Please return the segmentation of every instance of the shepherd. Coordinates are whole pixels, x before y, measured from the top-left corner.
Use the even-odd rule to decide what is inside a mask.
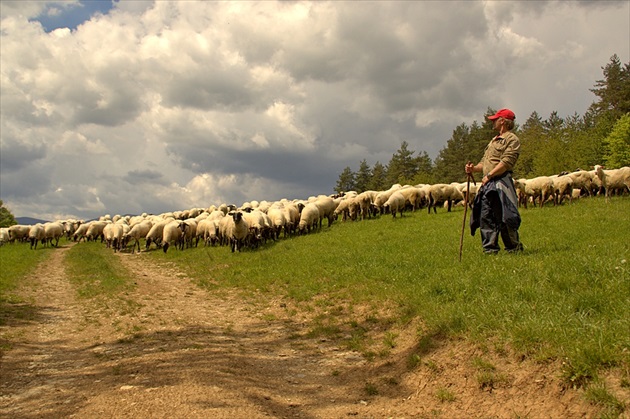
[[[493,129],[499,133],[490,141],[485,150],[482,160],[475,165],[469,161],[465,166],[465,171],[469,176],[475,172],[483,172],[482,184],[475,197],[470,221],[471,233],[474,237],[477,228],[480,229],[483,251],[487,254],[496,254],[500,251],[499,242],[499,235],[507,252],[518,252],[523,250],[518,231],[521,223],[521,219],[518,209],[518,201],[512,177],[513,168],[517,161],[520,153],[520,139],[512,132],[515,124],[515,113],[508,109],[501,109],[493,115],[487,117],[493,124]]]

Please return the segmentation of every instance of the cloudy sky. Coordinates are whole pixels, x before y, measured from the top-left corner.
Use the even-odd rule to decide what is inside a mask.
[[[62,2],[1,1],[0,198],[14,215],[51,219],[74,217],[88,219],[101,215],[153,213],[253,200],[293,199],[332,193],[340,172],[347,166],[356,171],[361,160],[387,164],[403,140],[417,153],[425,151],[434,159],[457,125],[481,120],[487,108],[511,107],[521,124],[535,110],[545,119],[554,110],[562,116],[583,114],[596,97],[588,90],[602,77],[602,69],[616,53],[624,64],[630,61],[630,2],[457,1],[249,2],[140,1]]]

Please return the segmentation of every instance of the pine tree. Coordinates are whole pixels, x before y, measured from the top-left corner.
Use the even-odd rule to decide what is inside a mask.
[[[393,185],[397,183],[404,184],[411,182],[417,171],[417,162],[413,155],[416,152],[408,150],[408,143],[404,140],[401,144],[400,148],[392,157],[388,165],[387,178],[387,182]]]
[[[355,181],[355,190],[360,193],[369,189],[369,185],[372,175],[370,167],[364,158],[360,163],[359,169],[356,174]]]
[[[590,106],[597,114],[610,114],[615,121],[625,114],[630,112],[630,62],[622,66],[618,56],[614,54],[607,65],[602,68],[604,76],[603,80],[597,80],[594,88],[590,90],[600,99]]]
[[[340,175],[336,185],[335,190],[338,193],[350,191],[355,189],[356,185],[355,180],[356,176],[354,172],[350,168],[350,167],[346,167]]]
[[[521,148],[520,155],[515,170],[517,177],[525,177],[523,178],[533,177],[534,173],[534,163],[539,149],[544,139],[544,134],[543,120],[535,110],[523,125],[519,137],[521,144]]]
[[[368,190],[385,190],[390,188],[391,184],[387,185],[387,168],[382,165],[378,160],[372,169],[372,175],[368,186]]]
[[[417,171],[412,180],[412,184],[429,184],[434,183],[434,170],[433,163],[427,152],[425,150],[416,157],[416,163]]]

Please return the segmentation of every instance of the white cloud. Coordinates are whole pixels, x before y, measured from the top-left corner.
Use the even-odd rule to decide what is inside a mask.
[[[613,53],[628,63],[629,6],[627,2],[383,2],[169,2],[119,1],[107,15],[96,15],[73,30],[62,28],[47,34],[35,18],[48,11],[79,6],[66,2],[1,2],[0,79],[1,198],[19,216],[71,215],[87,219],[106,213],[154,213],[227,202],[302,197],[331,192],[339,173],[347,166],[357,169],[360,161],[386,163],[404,140],[412,150],[436,156],[457,125],[482,118],[487,107],[512,107],[521,121],[535,110],[544,116],[555,109],[562,115],[584,112],[593,99],[590,89]]]

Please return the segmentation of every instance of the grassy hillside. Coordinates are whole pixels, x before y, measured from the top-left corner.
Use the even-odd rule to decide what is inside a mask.
[[[630,240],[630,198],[612,198],[608,204],[601,198],[580,200],[572,205],[522,210],[521,238],[527,250],[522,254],[502,254],[490,256],[482,254],[479,236],[471,237],[466,226],[462,263],[458,261],[463,209],[428,215],[425,210],[394,219],[390,216],[358,222],[337,222],[317,233],[280,240],[257,249],[232,254],[228,247],[200,247],[192,249],[147,252],[141,255],[157,263],[175,264],[211,293],[224,288],[239,288],[247,295],[271,299],[283,299],[303,309],[319,313],[319,333],[334,333],[349,316],[335,316],[343,309],[352,316],[352,306],[371,307],[375,321],[386,306],[391,314],[387,321],[405,322],[415,317],[421,320],[417,338],[420,343],[439,338],[465,337],[496,351],[511,351],[537,361],[564,360],[562,374],[568,385],[580,386],[597,380],[598,374],[609,368],[621,371],[623,387],[630,387]],[[126,288],[111,251],[99,243],[81,243],[72,249],[67,261],[70,275],[83,295],[105,293],[104,277],[112,277],[112,290]],[[31,251],[26,243],[0,247],[0,306],[11,298],[11,291],[40,260],[55,249],[45,248]],[[105,265],[107,273],[97,275]],[[92,277],[98,284],[89,286]]]
[[[489,256],[482,254],[479,235],[472,237],[466,226],[462,263],[458,261],[463,209],[429,215],[423,210],[394,220],[389,216],[358,222],[335,223],[319,233],[283,240],[253,251],[231,254],[228,248],[200,248],[182,251],[152,252],[150,257],[178,264],[210,291],[222,287],[238,287],[246,290],[285,295],[307,307],[319,304],[329,311],[342,301],[371,304],[376,308],[387,306],[395,309],[401,322],[418,315],[423,321],[418,338],[440,336],[466,336],[479,342],[489,342],[498,350],[505,347],[538,360],[565,359],[563,375],[569,384],[581,385],[596,377],[600,369],[612,367],[630,368],[630,240],[630,199],[620,198],[607,203],[602,199],[584,199],[572,205],[522,210],[521,238],[526,248],[525,254]]]

